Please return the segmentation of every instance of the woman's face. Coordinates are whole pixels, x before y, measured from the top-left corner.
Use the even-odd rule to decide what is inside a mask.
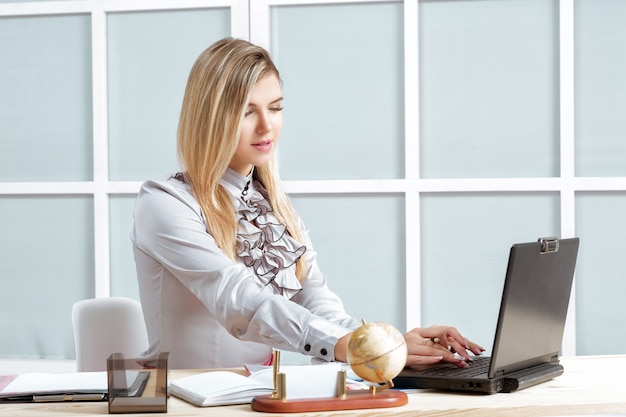
[[[245,176],[249,174],[252,167],[264,164],[270,160],[276,148],[283,125],[282,93],[280,83],[276,75],[272,74],[260,79],[252,90],[250,101],[242,123],[241,135],[234,155],[228,167]]]

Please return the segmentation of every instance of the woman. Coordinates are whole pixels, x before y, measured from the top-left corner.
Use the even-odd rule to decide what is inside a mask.
[[[275,159],[275,151],[283,124],[281,84],[278,71],[265,50],[245,41],[228,38],[214,43],[198,57],[190,73],[183,101],[178,130],[178,152],[183,171],[164,181],[149,181],[143,184],[136,203],[132,238],[141,297],[150,343],[146,358],[154,357],[161,351],[170,352],[169,365],[173,368],[214,368],[269,363],[273,348],[299,352],[326,360],[346,361],[347,343],[351,333],[361,323],[345,312],[341,301],[328,287],[305,228],[280,186]],[[405,335],[409,352],[407,365],[427,364],[446,361],[465,366],[471,352],[478,355],[485,349],[467,340],[453,327],[436,326],[413,330]]]

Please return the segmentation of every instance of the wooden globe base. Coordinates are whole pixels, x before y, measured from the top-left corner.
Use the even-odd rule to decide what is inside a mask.
[[[349,391],[342,397],[304,399],[282,400],[271,395],[254,397],[251,404],[253,410],[262,412],[281,413],[315,412],[360,409],[381,408],[396,407],[408,404],[408,397],[405,392],[391,389],[381,391],[371,392],[368,390],[359,390]]]
[[[393,385],[392,380],[378,387],[370,386],[368,390],[346,390],[346,371],[342,370],[337,372],[337,389],[335,397],[315,398],[287,399],[286,390],[287,392],[286,374],[278,372],[281,353],[276,351],[274,361],[274,394],[254,397],[250,405],[254,411],[277,413],[313,412],[360,409],[397,407],[408,404],[408,397],[405,392],[389,389]]]

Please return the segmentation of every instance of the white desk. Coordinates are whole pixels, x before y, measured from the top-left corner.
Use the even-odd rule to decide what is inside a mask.
[[[546,416],[621,414],[626,415],[626,355],[592,356],[562,358],[565,374],[553,380],[515,393],[490,395],[450,393],[428,390],[422,390],[409,394],[409,404],[401,407],[320,413],[285,414],[289,416],[392,416],[465,416],[469,417]],[[107,402],[97,403],[0,404],[0,417],[58,417],[100,415],[108,415]],[[266,416],[274,415],[252,411],[249,405],[243,405],[203,408],[196,407],[171,396],[167,416]],[[172,371],[169,378],[177,378],[200,371]],[[132,414],[128,416],[156,417],[160,414]]]

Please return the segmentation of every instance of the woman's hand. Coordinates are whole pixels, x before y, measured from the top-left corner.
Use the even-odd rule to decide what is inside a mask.
[[[404,336],[408,353],[406,366],[416,367],[438,363],[442,361],[453,363],[461,367],[467,366],[467,361],[471,361],[471,357],[468,351],[475,355],[479,355],[486,350],[479,345],[462,336],[456,328],[448,326],[442,326],[437,325],[426,328],[416,328],[408,332]],[[345,362],[347,362],[347,346],[352,333],[348,333],[337,341],[334,351],[335,360]]]
[[[460,332],[454,327],[435,325],[427,328],[415,328],[404,335],[407,346],[408,354],[406,366],[418,366],[429,365],[443,361],[456,364],[460,367],[467,367],[467,361],[472,361],[469,352],[475,355],[479,355],[486,350],[479,345],[462,336]]]
[[[350,338],[352,335],[352,331],[338,340],[334,348],[335,361],[348,362],[347,357],[347,350]]]

